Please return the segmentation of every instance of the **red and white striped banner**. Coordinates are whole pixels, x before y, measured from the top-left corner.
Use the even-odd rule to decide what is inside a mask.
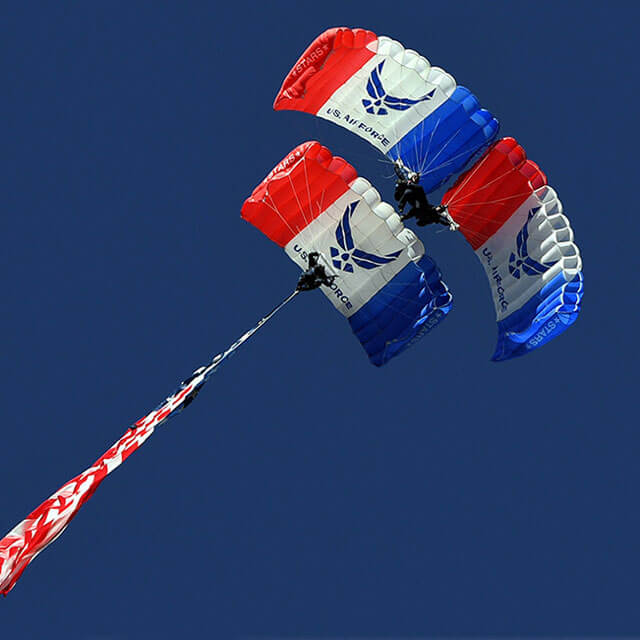
[[[245,333],[225,351],[211,359],[207,365],[199,368],[188,378],[181,383],[180,387],[154,410],[139,420],[104,454],[89,468],[68,482],[32,512],[0,541],[0,594],[7,596],[30,562],[62,533],[86,501],[88,501],[106,476],[119,466],[153,434],[155,428],[177,412],[190,404],[208,378],[224,360],[257,332],[264,324],[297,295],[297,289],[264,317],[251,329]]]

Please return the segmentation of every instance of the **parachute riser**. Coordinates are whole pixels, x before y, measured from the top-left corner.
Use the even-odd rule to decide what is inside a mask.
[[[459,230],[460,226],[452,217],[446,205],[443,205],[443,210],[439,213],[449,228],[449,230],[454,232]]]
[[[415,173],[415,172],[405,165],[401,158],[397,158],[393,164],[396,177],[400,180],[406,181],[409,180],[410,176]]]

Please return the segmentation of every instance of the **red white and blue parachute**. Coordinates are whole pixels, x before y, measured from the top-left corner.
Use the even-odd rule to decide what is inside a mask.
[[[326,269],[337,277],[332,286],[321,288],[334,306],[348,319],[352,329],[364,347],[372,363],[382,365],[436,326],[451,309],[451,296],[435,263],[424,254],[424,247],[412,231],[404,227],[393,207],[382,201],[378,193],[366,179],[359,177],[352,166],[317,142],[306,142],[296,148],[281,161],[255,189],[242,208],[242,216],[285,250],[286,254],[303,269],[307,267],[307,256],[315,250],[323,257]]]
[[[479,258],[489,279],[498,321],[498,341],[492,360],[504,360],[524,354],[544,344],[567,329],[577,319],[583,288],[582,265],[579,251],[573,240],[573,233],[556,193],[547,183],[546,176],[535,163],[527,159],[524,149],[512,138],[503,138],[494,144],[483,157],[446,192],[442,201]]]
[[[406,167],[421,174],[421,183],[427,192],[433,191],[450,177],[463,169],[471,159],[489,145],[498,133],[499,123],[489,112],[479,106],[478,100],[468,89],[456,85],[455,79],[441,68],[432,66],[427,59],[391,39],[363,29],[332,28],[319,35],[302,55],[286,77],[274,103],[275,110],[296,110],[311,113],[341,126],[362,137],[394,160],[401,159]]]

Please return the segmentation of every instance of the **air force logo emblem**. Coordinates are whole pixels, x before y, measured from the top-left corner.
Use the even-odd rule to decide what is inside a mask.
[[[375,115],[387,115],[389,109],[399,111],[404,111],[421,102],[430,100],[434,96],[435,88],[428,93],[421,97],[416,99],[394,97],[387,94],[383,86],[380,75],[386,61],[382,61],[371,73],[366,86],[367,92],[371,99],[363,99],[362,103],[367,113]]]
[[[391,262],[397,258],[402,252],[402,249],[384,256],[379,256],[363,251],[355,246],[351,226],[351,218],[360,201],[356,201],[348,205],[335,231],[335,236],[338,247],[330,246],[330,253],[333,266],[337,269],[350,273],[354,273],[354,264],[359,267],[368,270],[374,269]]]
[[[510,255],[508,268],[510,273],[514,278],[519,279],[522,273],[529,276],[540,275],[544,273],[555,264],[555,262],[546,264],[537,262],[529,256],[527,244],[529,237],[529,233],[528,226],[533,217],[541,207],[535,207],[529,211],[527,221],[518,234],[516,240],[516,252]]]

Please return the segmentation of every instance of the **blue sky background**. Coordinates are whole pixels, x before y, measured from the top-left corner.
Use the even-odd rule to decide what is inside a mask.
[[[239,215],[241,203],[268,171],[297,143],[314,138],[344,156],[390,200],[394,184],[374,149],[346,131],[300,113],[271,111],[272,101],[285,74],[313,37],[332,25],[361,26],[395,38],[449,71],[501,119],[503,135],[515,135],[559,192],[584,257],[585,295],[581,318],[566,334],[528,357],[501,364],[490,363],[496,332],[490,292],[480,265],[460,235],[419,231],[454,294],[454,309],[440,328],[383,369],[373,368],[344,320],[319,293],[301,296],[220,371],[190,408],[156,432],[140,452],[106,480],[59,541],[38,557],[0,608],[0,636],[13,638],[370,637],[483,634],[640,635],[637,393],[637,146],[637,8],[632,2],[506,2],[409,3],[328,1],[319,3],[110,2],[12,3],[0,26],[3,79],[2,291],[2,464],[0,468],[0,536],[66,481],[84,469],[194,368],[225,347],[293,289],[298,269]]]

